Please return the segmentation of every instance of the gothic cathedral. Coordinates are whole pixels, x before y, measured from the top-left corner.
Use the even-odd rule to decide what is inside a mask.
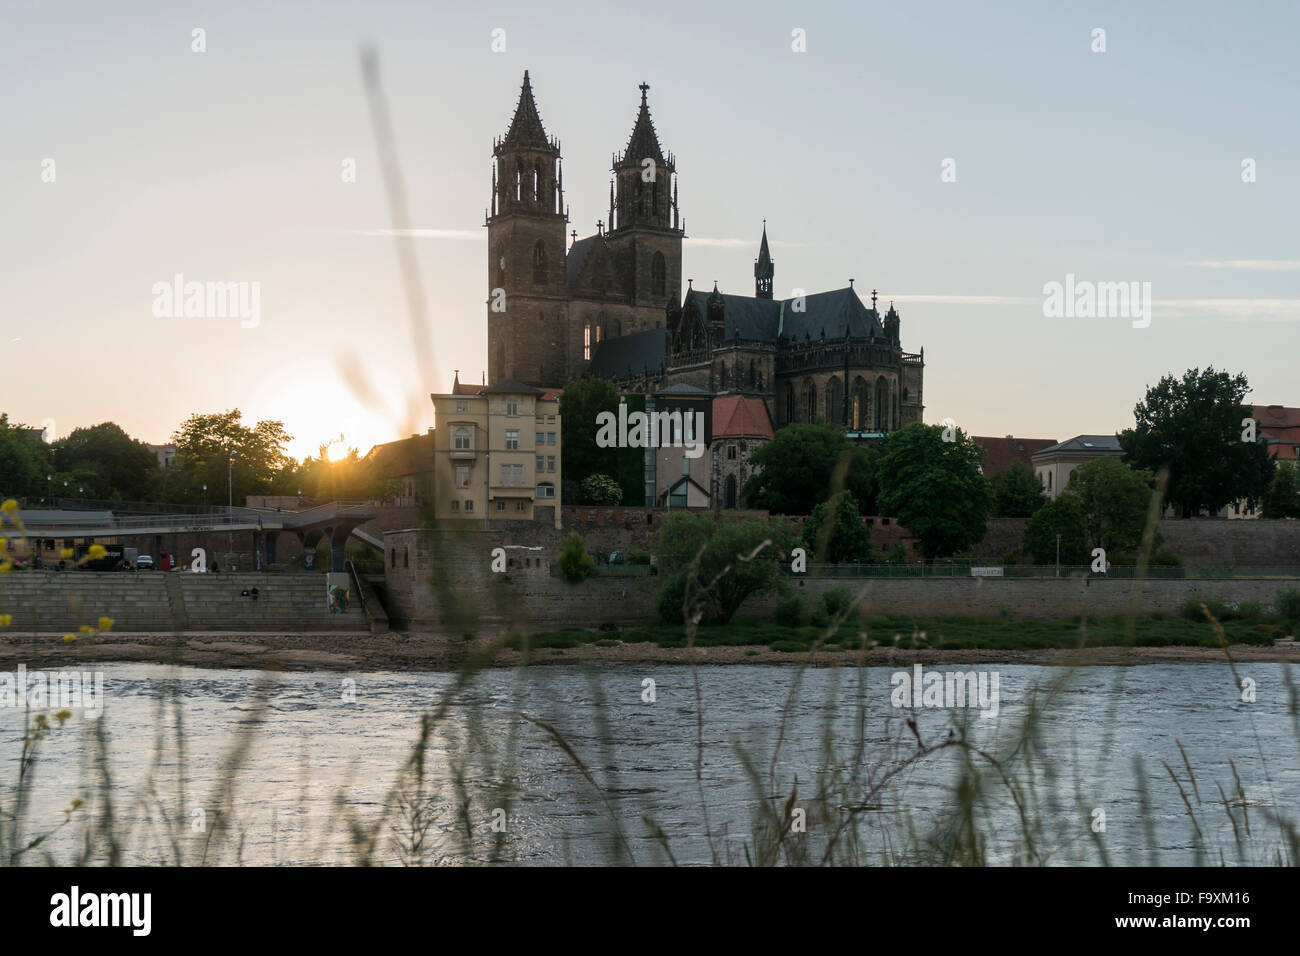
[[[680,216],[675,158],[662,150],[649,112],[646,83],[627,148],[613,155],[608,217],[590,237],[569,233],[559,139],[546,135],[527,71],[507,134],[494,143],[492,202],[487,214],[489,379],[552,388],[587,374],[612,379],[626,392],[686,391],[716,396],[732,394],[762,399],[775,426],[821,419],[864,436],[887,432],[922,419],[924,355],[901,350],[900,317],[892,305],[882,317],[873,291],[870,308],[849,288],[774,299],[775,270],[764,225],[755,272],[753,297],[681,288],[684,219]]]

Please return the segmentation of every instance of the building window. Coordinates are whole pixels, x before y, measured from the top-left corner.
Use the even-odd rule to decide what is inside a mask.
[[[727,449],[727,458],[730,460],[735,460],[737,456],[737,447],[733,444],[728,444]]]
[[[690,459],[683,454],[682,463],[682,475],[686,476],[690,474]]]
[[[583,336],[583,360],[590,360],[591,356],[591,325],[588,323],[584,325]]]
[[[518,398],[515,396],[508,396],[506,402],[506,414],[509,416],[517,416],[519,413],[519,409]]]
[[[535,470],[539,472],[544,471],[545,462],[544,457],[539,455],[540,456],[536,456],[535,463]]]
[[[469,466],[457,466],[455,470],[455,482],[457,488],[468,488],[470,485],[471,470]]]
[[[465,500],[465,513],[473,512],[474,508],[473,507],[474,503],[473,500]]]
[[[395,548],[390,551],[390,566],[395,569],[396,566],[396,550]]]
[[[457,428],[454,433],[454,450],[469,450],[471,447],[471,437],[469,429],[463,428]]]
[[[546,471],[553,474],[556,470],[556,456],[546,456]]]
[[[504,487],[524,487],[525,479],[524,473],[525,469],[523,464],[510,464],[500,464],[500,485]]]
[[[496,504],[496,510],[499,512],[504,512],[506,509],[506,501],[503,499],[497,499]]]
[[[459,500],[452,500],[450,504],[451,504],[451,512],[459,512]]]
[[[505,442],[506,450],[515,451],[519,449],[519,429],[505,429]]]
[[[547,433],[546,442],[547,445],[552,445],[552,446],[556,444],[556,433],[552,431]]]
[[[522,499],[516,500],[516,511],[521,513],[526,512],[526,501]]]
[[[403,551],[403,563],[404,567],[409,567],[409,546],[404,546]]]
[[[540,499],[547,498],[555,498],[555,487],[552,483],[546,482],[537,485],[535,491],[535,496]]]
[[[661,252],[656,252],[652,260],[651,273],[652,295],[661,297],[666,295],[666,269],[665,258]]]
[[[687,495],[686,491],[687,487],[686,482],[682,482],[669,494],[669,508],[683,508],[687,506]]]
[[[469,409],[469,405],[468,400],[456,400],[456,413],[468,413]]]
[[[535,432],[535,445],[539,446],[545,444],[545,437],[543,432]]]

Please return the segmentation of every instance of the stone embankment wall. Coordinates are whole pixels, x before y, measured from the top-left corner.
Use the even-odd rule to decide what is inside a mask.
[[[227,573],[205,574],[150,572],[24,572],[7,573],[0,580],[0,614],[12,615],[11,631],[74,631],[81,625],[94,625],[101,616],[112,618],[115,631],[272,631],[286,633],[309,631],[366,631],[370,627],[354,593],[349,612],[331,615],[326,604],[326,576],[318,573],[288,574]],[[241,591],[257,587],[259,599],[241,596]]]
[[[505,531],[472,531],[407,531],[390,533],[385,537],[388,609],[395,627],[465,632],[498,631],[512,626],[536,629],[593,628],[606,623],[627,626],[654,623],[660,576],[595,576],[575,585],[548,571],[549,555],[535,566],[518,566],[500,573],[491,571],[492,549],[513,543]],[[797,592],[814,599],[831,586],[844,585],[859,596],[865,613],[939,617],[999,617],[1008,614],[1020,619],[1059,619],[1075,615],[1108,616],[1137,612],[1174,614],[1183,602],[1194,597],[1273,604],[1280,588],[1291,582],[1275,579],[1184,579],[1141,582],[1080,576],[1059,579],[937,578],[791,578]],[[739,616],[770,616],[776,597],[765,595],[744,604]],[[435,568],[443,569],[441,588],[435,585]]]

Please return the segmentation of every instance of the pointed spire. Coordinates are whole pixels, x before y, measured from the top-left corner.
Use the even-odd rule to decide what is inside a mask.
[[[759,258],[755,262],[754,270],[755,282],[755,297],[762,299],[773,299],[774,261],[771,259],[766,231],[766,222],[764,218]]]
[[[500,144],[500,148],[515,148],[526,147],[550,149],[555,147],[547,138],[534,98],[529,73],[525,70],[518,102],[508,131]]]
[[[644,82],[640,84],[641,100],[639,111],[623,157],[624,161],[640,166],[645,158],[653,158],[657,166],[672,165],[665,161],[648,107],[647,93],[649,86]]]
[[[767,235],[766,234],[766,221],[764,218],[763,225],[760,252],[758,260],[759,264],[767,264],[771,263],[771,259]]]

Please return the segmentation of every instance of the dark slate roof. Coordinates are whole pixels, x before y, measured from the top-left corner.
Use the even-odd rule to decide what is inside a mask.
[[[810,294],[803,297],[803,311],[794,311],[795,299],[771,300],[723,293],[725,338],[732,339],[738,332],[740,338],[775,340],[779,336],[787,340],[818,339],[824,331],[827,338],[842,337],[848,324],[854,337],[865,337],[871,334],[882,335],[883,331],[878,315],[866,307],[851,286],[834,291]],[[707,299],[713,294],[691,289],[687,294],[686,302],[693,301],[702,319],[708,320]]]
[[[509,394],[532,395],[543,395],[542,390],[515,380],[503,380],[482,389],[481,394]]]
[[[973,436],[972,439],[984,452],[983,474],[990,479],[1010,468],[1015,462],[1030,467],[1032,455],[1056,444],[1056,439],[1024,439],[1011,436],[1001,437],[991,437]]]
[[[656,390],[656,395],[671,396],[705,396],[713,394],[705,389],[684,382],[680,383]]]
[[[1112,433],[1111,435],[1081,435],[1033,453],[1034,458],[1044,455],[1065,451],[1078,452],[1095,452],[1102,453],[1122,451],[1118,437]]]
[[[662,329],[654,329],[603,340],[596,345],[588,371],[591,375],[604,378],[618,378],[630,375],[637,375],[649,370],[657,370],[663,366],[666,353],[666,332]]]
[[[648,88],[643,83],[641,105],[624,156],[625,160],[640,165],[645,158],[653,158],[658,166],[663,166],[665,162],[648,108],[646,92]]]
[[[530,147],[549,148],[550,144],[547,139],[533,95],[528,71],[526,69],[524,76],[518,103],[508,131],[500,144],[505,147]]]
[[[598,234],[574,241],[567,254],[566,265],[566,288],[571,294],[575,289],[583,269],[590,254],[600,237]]]
[[[434,459],[434,436],[428,433],[374,446],[366,456],[376,475],[382,478],[392,478],[432,471]]]

